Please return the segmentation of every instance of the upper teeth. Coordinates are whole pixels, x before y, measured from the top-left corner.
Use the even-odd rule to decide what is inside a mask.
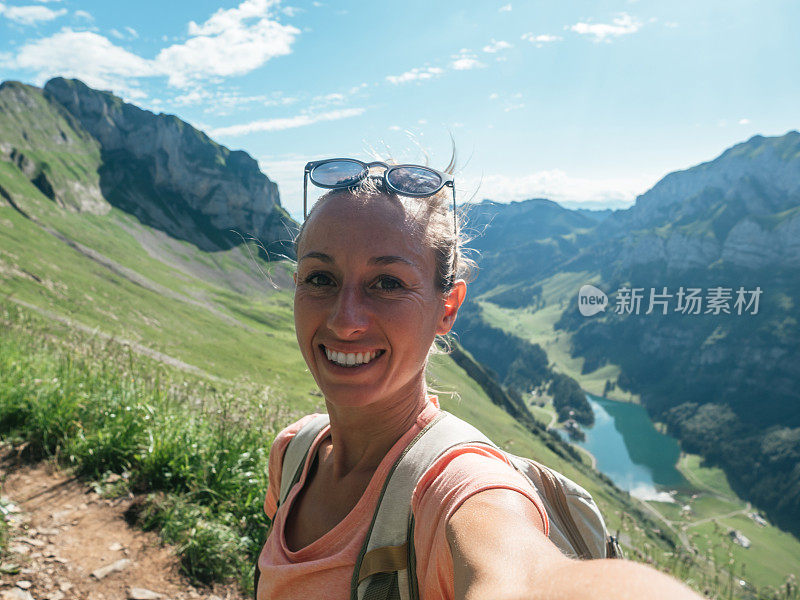
[[[372,351],[365,353],[345,353],[332,350],[325,348],[325,352],[329,360],[341,366],[354,366],[368,363],[378,355],[379,351]]]

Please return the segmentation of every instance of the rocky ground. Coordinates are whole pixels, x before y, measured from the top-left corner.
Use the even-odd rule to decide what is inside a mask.
[[[141,531],[129,526],[122,515],[134,501],[133,497],[110,500],[101,497],[85,484],[48,462],[32,463],[21,462],[6,448],[0,461],[0,516],[9,524],[7,553],[0,556],[0,600],[243,600],[243,596],[232,586],[216,586],[212,589],[195,586],[179,573],[179,562],[172,549],[162,544],[155,533]]]

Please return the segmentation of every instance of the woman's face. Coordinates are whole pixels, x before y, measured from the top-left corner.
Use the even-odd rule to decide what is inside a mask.
[[[294,308],[296,331],[301,351],[317,383],[329,402],[342,406],[363,406],[378,402],[389,402],[417,396],[424,387],[424,368],[428,351],[436,335],[450,331],[458,306],[453,307],[452,298],[463,294],[464,285],[461,281],[447,300],[435,287],[435,255],[415,226],[404,222],[402,208],[385,198],[375,198],[363,203],[349,194],[338,194],[327,199],[312,215],[306,225],[298,251]]]

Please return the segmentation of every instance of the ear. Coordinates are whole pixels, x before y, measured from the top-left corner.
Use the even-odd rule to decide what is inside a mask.
[[[293,274],[293,281],[296,288],[297,282],[297,273],[296,270]]]
[[[454,284],[445,301],[445,311],[439,323],[436,331],[437,335],[443,335],[449,332],[452,328],[455,322],[458,310],[464,301],[466,296],[466,282],[463,280],[457,280]]]

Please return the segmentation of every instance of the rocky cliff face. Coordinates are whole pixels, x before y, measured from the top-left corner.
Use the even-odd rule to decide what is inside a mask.
[[[663,262],[671,273],[705,267],[721,259],[726,265],[754,270],[779,262],[788,267],[800,265],[800,216],[796,209],[800,203],[800,133],[793,131],[783,136],[771,138],[756,136],[728,150],[715,160],[666,176],[649,191],[638,198],[634,207],[614,214],[605,221],[606,231],[597,233],[605,236],[606,243],[613,238],[621,239],[620,268],[624,269],[653,262]]]
[[[727,150],[717,158],[689,169],[672,173],[663,178],[650,190],[638,198],[635,206],[627,211],[629,225],[636,227],[648,226],[656,221],[663,221],[680,214],[691,214],[703,208],[703,203],[693,207],[694,201],[708,189],[717,189],[724,197],[743,196],[748,214],[753,214],[774,212],[789,207],[800,192],[800,133],[792,131],[783,136],[769,138],[758,135]]]
[[[101,185],[105,196],[129,209],[146,222],[179,237],[198,241],[185,231],[193,226],[204,229],[204,238],[214,238],[214,232],[224,237],[233,229],[245,236],[252,235],[267,245],[290,237],[291,221],[280,206],[277,185],[261,173],[255,160],[245,152],[228,150],[188,124],[171,115],[157,115],[124,102],[110,93],[93,90],[79,81],[57,78],[48,82],[44,89],[46,97],[58,103],[99,143],[102,158]]]

